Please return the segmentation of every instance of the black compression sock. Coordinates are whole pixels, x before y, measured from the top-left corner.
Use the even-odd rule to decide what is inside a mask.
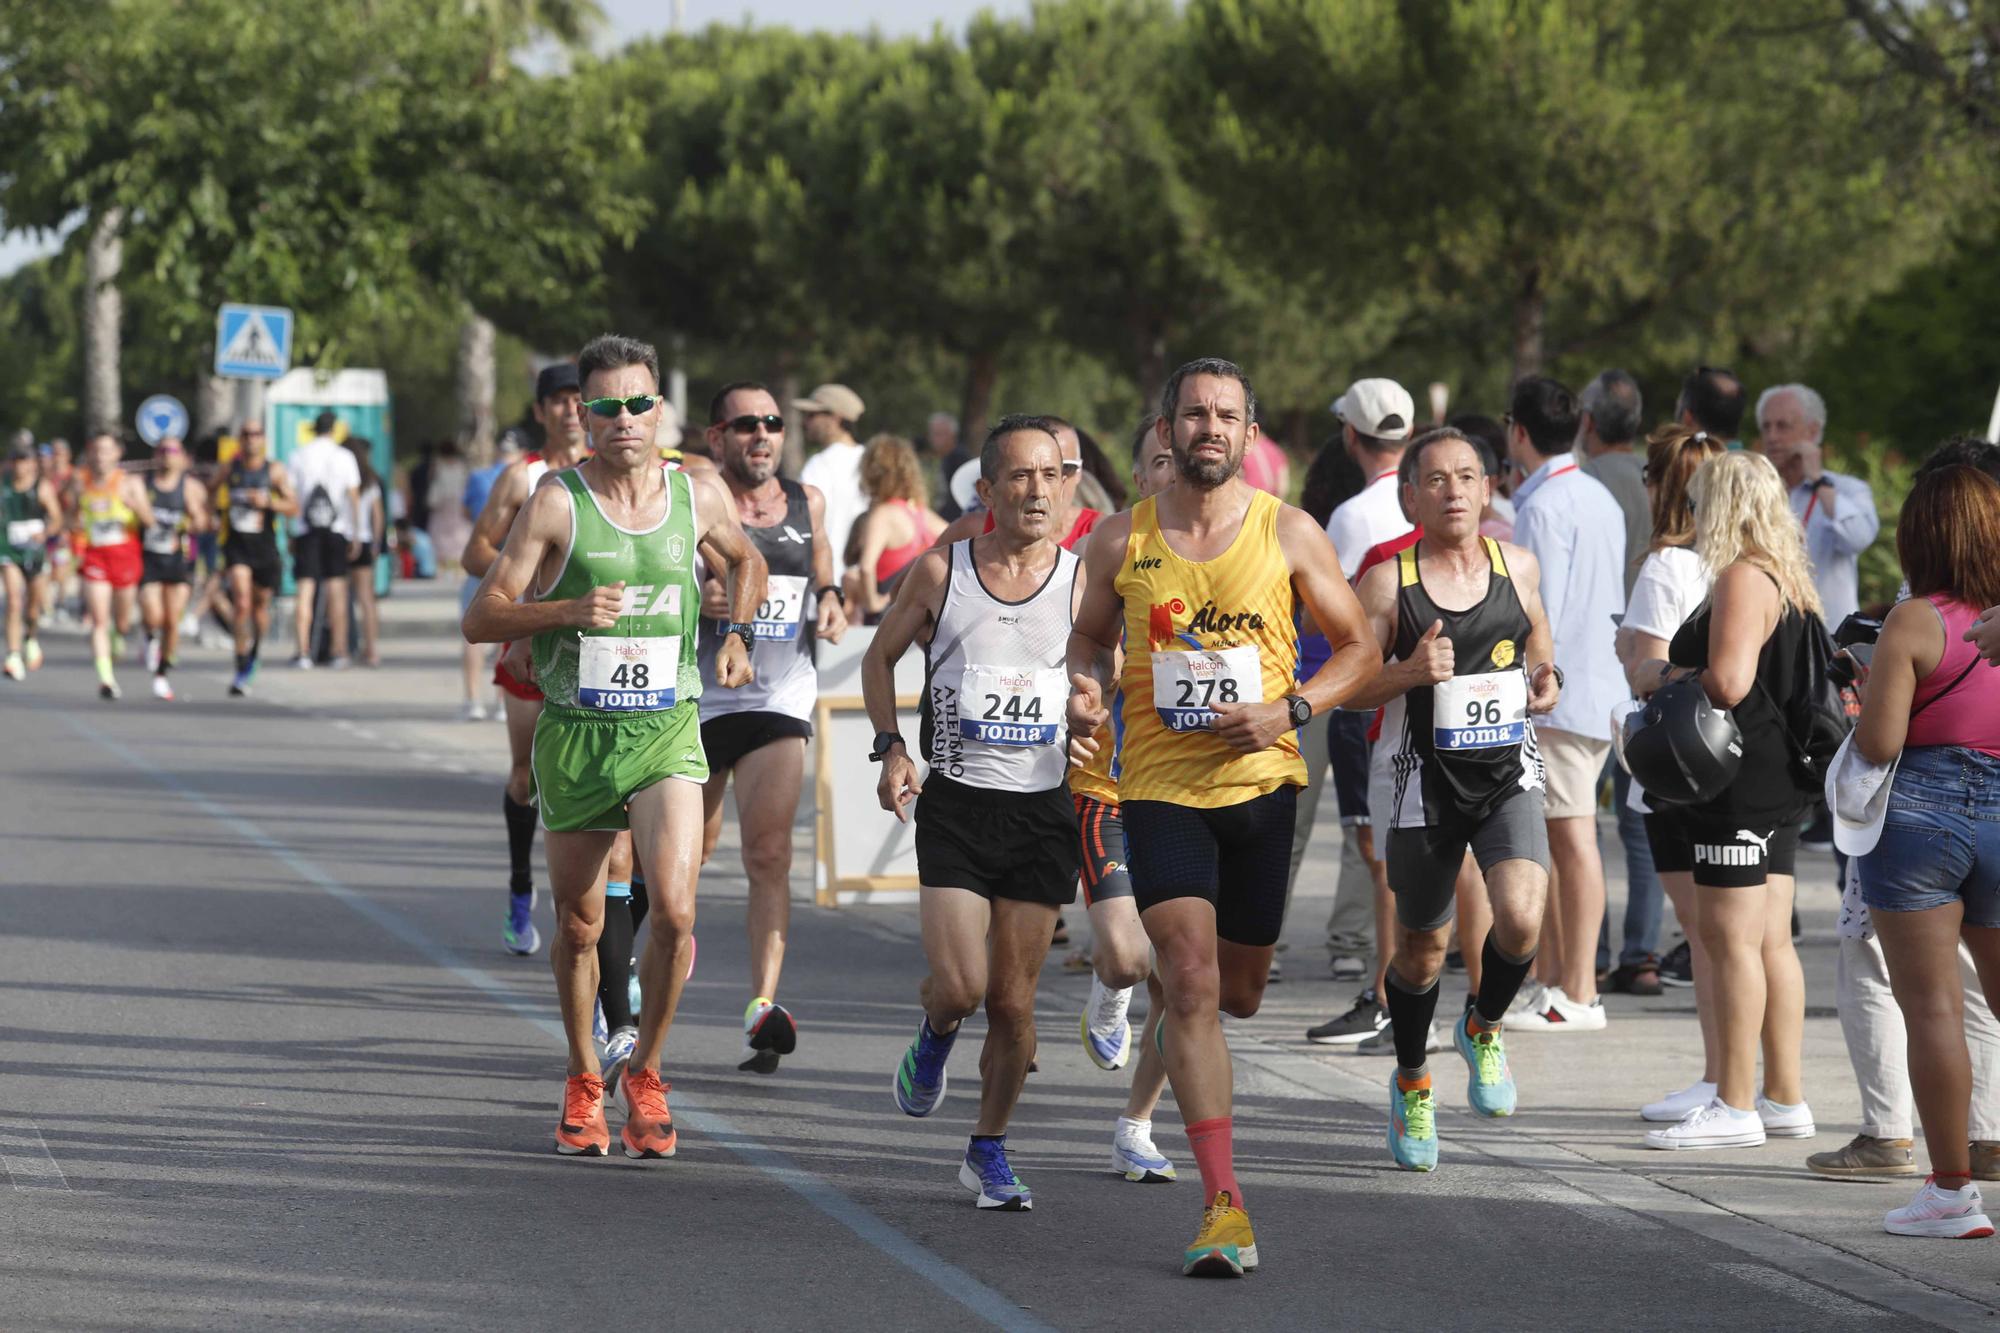
[[[1439,994],[1439,985],[1435,979],[1422,991],[1411,991],[1392,965],[1388,970],[1385,1000],[1391,1023],[1398,1063],[1406,1071],[1421,1071],[1426,1064],[1429,1031],[1435,1015]]]
[[[603,1009],[607,1028],[613,1030],[636,1025],[630,1008],[629,987],[633,954],[634,922],[627,900],[607,896],[603,928],[596,946],[600,977],[598,997]]]
[[[235,655],[236,671],[240,675],[248,671],[253,660],[252,654],[239,653]]]
[[[510,890],[515,893],[527,893],[532,887],[532,855],[536,817],[536,806],[516,803],[510,794],[503,792],[503,812],[507,827],[510,861]]]
[[[635,878],[630,899],[630,912],[634,936],[647,918],[649,904],[648,896],[643,883]]]
[[[1521,958],[1508,957],[1496,948],[1490,931],[1482,947],[1482,966],[1481,983],[1474,1007],[1482,1024],[1489,1027],[1498,1026],[1532,968],[1536,950]]]

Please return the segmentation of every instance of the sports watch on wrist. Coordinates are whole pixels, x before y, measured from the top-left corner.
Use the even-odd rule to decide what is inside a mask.
[[[1288,694],[1282,697],[1288,708],[1291,725],[1295,728],[1302,728],[1308,724],[1314,715],[1313,707],[1303,696],[1296,694]]]
[[[872,751],[868,757],[871,762],[880,762],[885,759],[891,747],[902,744],[907,751],[907,743],[899,733],[892,731],[876,732]]]
[[[743,644],[746,655],[754,654],[755,640],[754,626],[749,623],[737,622],[725,624],[722,631],[724,637],[733,634],[737,635]]]

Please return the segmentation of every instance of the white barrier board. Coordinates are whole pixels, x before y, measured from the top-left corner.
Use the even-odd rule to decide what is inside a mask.
[[[880,808],[877,797],[880,766],[869,760],[875,729],[867,717],[862,698],[861,661],[875,635],[874,627],[851,628],[839,644],[819,643],[817,653],[819,695],[815,716],[816,859],[815,892],[820,905],[914,900],[918,883],[912,827]],[[914,644],[897,666],[898,726],[915,750],[918,730],[917,705],[923,685],[923,652]]]

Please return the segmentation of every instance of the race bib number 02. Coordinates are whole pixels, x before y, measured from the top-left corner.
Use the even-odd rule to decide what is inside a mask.
[[[143,540],[144,551],[157,555],[177,555],[183,547],[177,519],[173,525],[163,526],[158,524],[146,530]]]
[[[1433,686],[1433,724],[1435,749],[1441,752],[1481,749],[1520,744],[1526,739],[1528,701],[1525,675],[1519,669],[1494,673],[1457,676]]]
[[[1221,650],[1153,651],[1152,668],[1155,710],[1170,731],[1213,730],[1217,716],[1212,706],[1217,703],[1263,703],[1260,651],[1252,644]]]
[[[766,599],[761,603],[753,624],[754,635],[758,640],[795,641],[799,636],[808,578],[801,576],[773,576],[768,577]]]
[[[1057,740],[1068,698],[1068,680],[1062,668],[1010,668],[968,665],[962,674],[959,721],[960,734],[968,740],[997,745],[1021,747],[1053,745]]]
[[[577,698],[579,706],[602,711],[649,711],[669,708],[675,705],[681,642],[680,636],[644,637],[586,636],[580,639]]]
[[[230,527],[233,532],[241,534],[254,534],[263,532],[265,528],[265,512],[261,509],[246,504],[231,506],[229,518]]]

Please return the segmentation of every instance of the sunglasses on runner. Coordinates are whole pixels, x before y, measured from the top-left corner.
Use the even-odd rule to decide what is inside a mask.
[[[616,418],[623,409],[634,416],[644,415],[663,399],[659,394],[642,394],[624,398],[609,397],[586,400],[582,405],[595,415],[604,418]]]
[[[760,426],[766,431],[775,434],[782,434],[784,430],[784,421],[782,416],[774,414],[761,415],[755,414],[746,414],[730,419],[722,424],[725,428],[739,434],[753,434]]]

